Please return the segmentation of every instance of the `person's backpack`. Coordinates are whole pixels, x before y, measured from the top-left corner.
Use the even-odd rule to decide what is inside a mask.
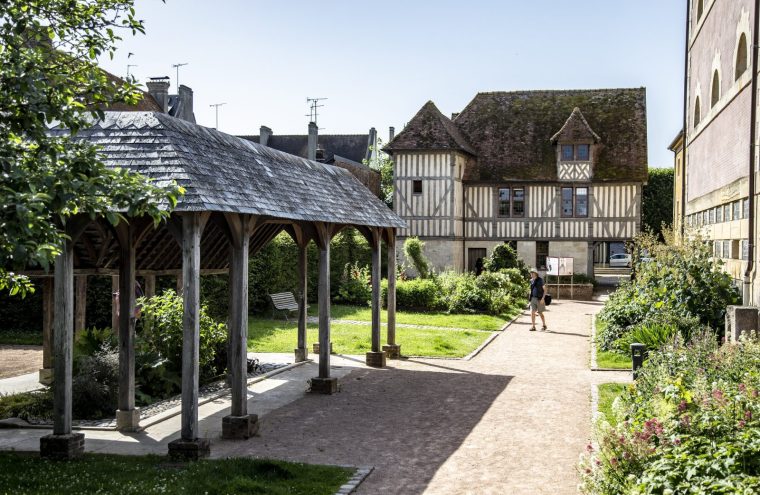
[[[546,306],[550,305],[552,301],[552,297],[551,294],[547,293],[546,293],[544,297],[544,303]]]

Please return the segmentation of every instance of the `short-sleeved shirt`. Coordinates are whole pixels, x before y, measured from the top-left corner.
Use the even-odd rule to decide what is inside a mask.
[[[530,283],[530,298],[536,298],[541,299],[544,295],[544,280],[540,277],[535,278],[537,279],[532,279]]]

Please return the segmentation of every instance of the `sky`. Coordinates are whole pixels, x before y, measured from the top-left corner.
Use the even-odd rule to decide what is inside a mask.
[[[172,64],[187,63],[179,71],[179,82],[193,88],[196,122],[207,127],[216,126],[214,103],[226,103],[218,109],[219,129],[230,134],[257,134],[260,125],[268,125],[275,134],[306,134],[309,118],[306,97],[325,97],[318,119],[321,134],[365,134],[373,126],[386,142],[390,125],[398,132],[429,99],[446,115],[462,110],[478,91],[647,87],[649,166],[672,167],[674,155],[666,148],[682,127],[684,26],[685,2],[674,0],[455,0],[387,0],[373,3],[344,0],[212,0],[136,0],[137,16],[145,21],[146,35],[124,35],[114,60],[101,59],[102,66],[117,75],[126,75],[128,63],[137,65],[128,70],[143,83],[150,77],[170,75],[174,94],[177,73]]]

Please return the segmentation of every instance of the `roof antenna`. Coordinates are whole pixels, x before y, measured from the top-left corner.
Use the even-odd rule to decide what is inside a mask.
[[[176,80],[177,94],[179,94],[179,71],[180,67],[188,65],[188,63],[179,63],[171,65],[173,66],[171,67],[176,68],[176,71],[177,75]]]
[[[319,97],[313,98],[307,97],[306,101],[310,108],[309,107],[310,114],[304,115],[310,117],[310,122],[317,124],[318,108],[324,107],[324,105],[318,103],[323,100],[329,99],[325,97]]]

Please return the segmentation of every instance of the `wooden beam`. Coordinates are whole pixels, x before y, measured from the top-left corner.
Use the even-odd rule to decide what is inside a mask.
[[[143,275],[145,283],[144,290],[145,297],[149,299],[155,296],[156,292],[156,275],[152,274]]]
[[[371,320],[372,324],[371,337],[371,348],[372,352],[380,352],[381,316],[381,293],[380,289],[381,267],[381,241],[379,229],[373,227],[370,244],[372,265],[371,266],[371,286],[372,290],[371,303]]]
[[[112,320],[111,324],[113,333],[118,337],[119,331],[119,300],[118,296],[119,292],[119,275],[111,275],[112,285],[111,293],[112,297]]]
[[[52,277],[44,279],[42,286],[43,312],[43,367],[39,373],[40,383],[47,385],[52,384],[53,374],[54,334],[53,328],[54,324],[54,281]]]
[[[319,247],[319,263],[318,292],[319,324],[319,378],[330,378],[330,353],[331,349],[330,322],[331,313],[330,308],[331,303],[330,298],[330,243],[332,236],[332,225],[321,223],[315,223],[316,241]]]
[[[226,219],[230,234],[230,270],[229,349],[228,364],[231,376],[231,416],[244,416],[248,414],[247,407],[247,347],[248,313],[248,253],[250,237],[250,224],[252,220],[250,216],[238,214],[225,214]]]
[[[198,411],[199,367],[198,357],[199,349],[199,326],[200,314],[199,293],[200,277],[200,243],[203,229],[205,222],[201,214],[192,213],[182,215],[182,247],[183,269],[182,273],[183,289],[183,337],[182,360],[181,427],[181,439],[185,441],[193,441],[199,438]]]
[[[56,258],[55,262],[54,301],[54,372],[53,435],[67,435],[72,433],[72,371],[74,288],[73,263],[73,240],[63,240],[61,253]]]
[[[308,305],[307,301],[308,275],[308,242],[300,242],[298,245],[299,250],[298,267],[298,279],[299,285],[298,302],[299,308],[298,321],[297,347],[295,351],[296,362],[307,360],[308,352],[306,340],[307,338],[307,309]]]
[[[387,259],[387,279],[388,283],[387,288],[387,343],[383,348],[389,358],[400,358],[400,347],[396,341],[396,273],[397,269],[396,265],[397,261],[396,256],[396,235],[395,228],[387,228],[386,233]]]
[[[136,239],[139,235],[139,229],[134,222],[121,222],[116,227],[116,231],[119,242],[120,258],[119,267],[119,315],[118,319],[119,331],[119,387],[117,405],[117,428],[121,430],[135,430],[138,426],[139,414],[135,409],[135,329],[136,322],[135,309],[135,285]]]

